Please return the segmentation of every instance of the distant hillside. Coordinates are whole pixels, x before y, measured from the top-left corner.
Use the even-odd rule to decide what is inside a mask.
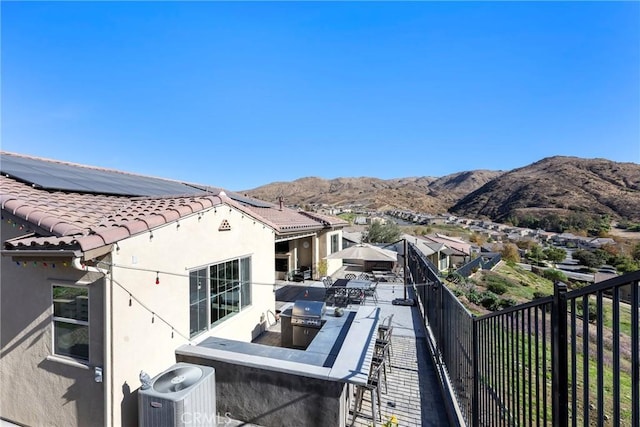
[[[287,205],[312,206],[317,205],[348,206],[381,211],[398,209],[432,214],[450,212],[460,216],[489,218],[501,222],[509,218],[530,216],[538,218],[552,213],[561,216],[568,215],[572,212],[582,212],[600,215],[607,214],[613,219],[624,219],[640,223],[640,165],[633,163],[621,163],[603,159],[587,159],[557,156],[543,159],[528,166],[505,172],[481,170],[461,172],[438,178],[430,177],[415,177],[385,180],[371,177],[326,179],[314,177],[302,178],[292,182],[277,182],[243,192],[260,199],[275,202],[281,195]]]
[[[562,216],[574,212],[581,212],[600,215],[608,215],[613,218],[622,218],[634,221],[640,221],[640,165],[633,163],[620,163],[602,159],[586,159],[559,156],[544,159],[525,167],[516,169],[501,175],[464,197],[449,210],[453,213],[462,216],[487,217],[497,221],[503,221],[512,216],[524,217],[528,215],[538,217],[552,213]]]
[[[473,171],[453,174],[441,178],[417,177],[383,180],[371,177],[349,178],[340,178],[329,180],[313,177],[302,178],[291,182],[277,182],[242,192],[251,196],[268,201],[276,201],[281,195],[287,205],[311,206],[323,204],[333,206],[350,206],[382,211],[399,209],[423,212],[444,213],[457,201],[470,192],[475,190],[502,172],[488,171]]]

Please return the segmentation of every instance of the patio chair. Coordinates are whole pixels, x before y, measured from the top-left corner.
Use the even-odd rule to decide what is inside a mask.
[[[349,273],[345,274],[345,279],[349,280],[353,280],[356,279],[356,275],[352,273]]]
[[[357,276],[357,278],[360,280],[371,280],[371,277],[366,273],[362,273]]]
[[[311,272],[312,274],[310,267],[304,266],[303,266],[298,269],[294,270],[293,269],[291,276],[292,276],[292,280],[296,282],[303,282],[306,280],[311,280],[312,277]]]
[[[365,297],[372,297],[376,305],[378,304],[377,291],[378,282],[373,282],[369,289],[365,290]]]
[[[379,385],[380,381],[380,371],[383,365],[372,363],[370,371],[366,385],[356,385],[356,394],[352,419],[351,426],[353,426],[357,417],[360,416],[364,416],[368,418],[368,414],[363,413],[362,404],[364,399],[365,393],[370,392],[371,414],[371,418],[374,427],[376,426],[376,420],[382,421],[381,414],[381,398]]]
[[[323,283],[325,288],[325,297],[324,299],[326,303],[331,305],[331,304],[335,305],[336,299],[336,294],[335,289],[332,289],[333,282],[331,278],[329,277],[324,277],[322,280]]]

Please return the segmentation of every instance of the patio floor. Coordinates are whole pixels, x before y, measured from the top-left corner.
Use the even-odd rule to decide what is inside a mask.
[[[393,305],[392,301],[397,298],[404,299],[404,290],[401,282],[380,282],[377,289],[378,297],[377,305],[381,310],[381,320],[393,313],[393,325],[391,371],[387,373],[388,390],[382,389],[382,422],[395,415],[400,426],[445,426],[449,424],[436,372],[429,353],[425,333],[417,307]],[[277,309],[298,299],[324,300],[324,286],[321,282],[307,281],[303,282],[280,282],[276,287]],[[276,346],[280,344],[279,321],[258,337],[254,342]],[[359,415],[353,423],[351,413],[347,424],[362,427],[372,426],[372,420]],[[370,412],[370,403],[366,397],[362,407]],[[367,298],[365,305],[375,305],[374,300]]]

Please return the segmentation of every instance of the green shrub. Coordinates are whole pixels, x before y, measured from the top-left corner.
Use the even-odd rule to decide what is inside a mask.
[[[511,298],[500,298],[498,302],[499,307],[502,308],[506,308],[511,307],[517,305],[517,301]]]
[[[492,311],[496,311],[499,307],[499,297],[491,291],[486,291],[481,294],[480,304],[485,308]]]
[[[472,303],[475,304],[479,304],[481,300],[481,295],[475,288],[471,288],[466,294],[467,299]]]
[[[541,291],[534,291],[533,296],[534,299],[544,298],[550,295],[546,293]]]
[[[507,290],[508,289],[507,285],[502,282],[499,282],[495,281],[497,282],[492,282],[488,283],[487,288],[487,290],[492,292],[495,294],[500,295],[504,294]]]
[[[543,271],[543,277],[547,279],[555,282],[556,281],[566,282],[567,278],[566,274],[559,270],[551,269],[547,269]]]

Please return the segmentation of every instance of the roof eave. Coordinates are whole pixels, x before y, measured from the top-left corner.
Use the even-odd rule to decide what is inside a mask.
[[[0,252],[0,256],[23,257],[40,258],[44,257],[51,258],[62,258],[77,257],[82,256],[82,252],[79,250],[47,250],[45,249],[41,250],[27,249],[29,250],[13,249],[15,250],[2,249]]]

